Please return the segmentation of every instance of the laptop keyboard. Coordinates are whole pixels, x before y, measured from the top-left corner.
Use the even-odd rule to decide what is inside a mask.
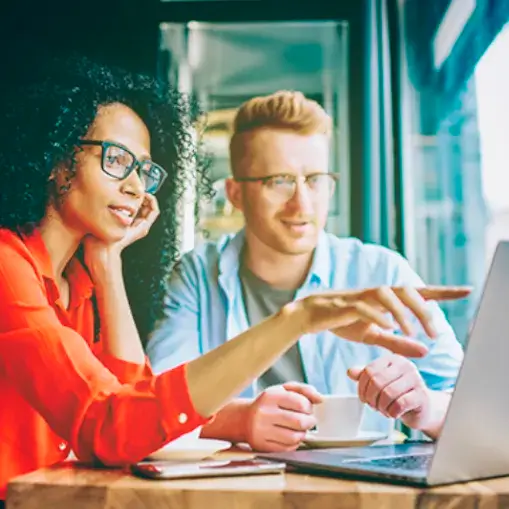
[[[432,454],[418,454],[416,455],[405,455],[383,458],[377,458],[355,461],[355,463],[361,463],[394,469],[415,470],[425,470],[429,467],[432,458]]]

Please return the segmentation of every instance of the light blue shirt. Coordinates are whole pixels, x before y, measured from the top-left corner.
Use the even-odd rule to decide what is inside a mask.
[[[224,237],[218,244],[205,243],[183,256],[170,277],[165,308],[165,318],[158,324],[147,345],[147,350],[154,372],[160,373],[199,356],[235,337],[249,327],[238,273],[241,252],[244,242],[244,232],[240,231],[237,235]],[[400,254],[380,246],[367,244],[352,238],[341,239],[322,231],[314,255],[312,265],[305,282],[296,294],[296,299],[318,292],[330,290],[357,289],[382,286],[422,286],[423,282]],[[346,374],[348,367],[363,366],[388,353],[385,349],[344,340],[329,332],[303,335],[298,343],[307,382],[325,394],[355,394],[358,386]],[[413,360],[428,387],[437,391],[453,388],[463,357],[462,349],[438,305],[430,302],[429,306],[439,336],[435,340],[428,339],[414,315],[409,316],[419,339],[429,347],[429,353],[423,358]],[[366,431],[387,431],[393,422],[376,412],[368,408],[364,413],[362,429]],[[256,381],[239,396],[253,398],[257,393]]]

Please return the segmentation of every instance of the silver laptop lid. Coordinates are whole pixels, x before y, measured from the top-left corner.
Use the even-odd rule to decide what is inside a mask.
[[[502,475],[509,475],[509,242],[499,242],[485,284],[483,293],[469,337],[465,356],[442,432],[437,442],[435,452],[427,478],[429,484],[435,484]]]

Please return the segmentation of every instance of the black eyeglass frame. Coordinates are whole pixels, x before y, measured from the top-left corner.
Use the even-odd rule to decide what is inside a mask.
[[[140,168],[142,168],[145,163],[150,163],[151,167],[157,169],[161,175],[158,185],[153,191],[146,190],[147,193],[154,194],[160,190],[164,182],[168,176],[168,173],[159,165],[148,159],[139,161],[134,153],[125,146],[119,143],[105,140],[80,140],[78,146],[99,146],[102,148],[101,159],[101,170],[109,176],[118,180],[125,180],[134,171]],[[108,147],[115,147],[124,150],[133,158],[133,162],[131,166],[127,168],[124,176],[120,177],[111,173],[106,169],[105,160]]]

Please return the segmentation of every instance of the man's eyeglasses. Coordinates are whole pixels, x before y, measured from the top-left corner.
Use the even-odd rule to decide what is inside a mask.
[[[318,197],[324,197],[331,198],[338,176],[331,173],[313,173],[306,175],[282,174],[273,175],[262,177],[249,177],[235,178],[234,180],[238,182],[261,182],[264,188],[275,197],[288,200],[293,197],[297,188],[297,182],[302,180],[306,185],[309,191],[314,195]]]
[[[167,176],[167,172],[160,166],[149,160],[138,160],[134,154],[126,147],[120,144],[108,141],[92,140],[81,140],[79,146],[99,146],[102,148],[101,163],[102,170],[109,176],[119,180],[125,180],[135,169],[147,193],[154,194],[160,189]]]

